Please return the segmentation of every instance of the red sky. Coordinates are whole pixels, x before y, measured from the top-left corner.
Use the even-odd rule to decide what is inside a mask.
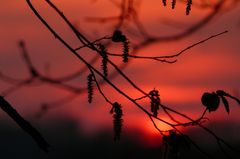
[[[239,5],[233,9],[227,12],[223,12],[214,18],[213,21],[193,34],[179,41],[175,41],[166,43],[157,43],[141,50],[138,55],[151,56],[155,56],[175,53],[194,43],[220,32],[228,30],[228,33],[193,48],[178,58],[178,62],[174,64],[166,64],[154,61],[142,60],[138,60],[132,61],[124,71],[138,85],[147,92],[155,88],[159,90],[163,104],[195,117],[199,116],[203,109],[200,100],[201,96],[204,91],[212,92],[218,89],[222,89],[234,95],[239,97],[240,85],[240,65],[239,61],[240,57],[240,49],[239,40],[240,30],[238,14],[240,10]],[[77,59],[68,52],[50,33],[31,12],[25,1],[3,1],[0,8],[0,71],[17,78],[22,78],[26,77],[26,68],[20,57],[19,50],[17,43],[20,39],[24,39],[31,57],[35,66],[42,72],[46,63],[51,63],[51,74],[56,77],[72,72],[82,67]],[[189,16],[185,16],[184,6],[179,4],[175,10],[171,10],[170,7],[163,7],[160,1],[142,2],[140,9],[140,19],[149,32],[153,35],[167,35],[180,32],[201,19],[210,11],[208,10],[202,10],[194,8]],[[86,22],[85,18],[98,16],[103,17],[110,15],[118,15],[118,10],[110,3],[106,0],[102,3],[101,1],[79,1],[55,0],[54,2],[65,14],[75,24],[88,35],[92,38],[97,37],[101,37],[112,33],[112,24],[103,24]],[[58,109],[54,109],[46,115],[46,118],[59,117],[68,117],[73,118],[87,124],[85,128],[87,132],[104,127],[109,127],[112,122],[111,116],[109,112],[110,109],[96,90],[95,92],[93,105],[87,104],[87,94],[80,96],[72,102]],[[42,86],[33,86],[21,89],[7,96],[7,99],[12,102],[21,113],[26,116],[31,116],[38,110],[41,103],[49,102],[62,97],[70,93],[44,85]],[[135,127],[146,130],[147,133],[151,132],[155,134],[153,127],[150,127],[150,120],[133,105],[126,101],[115,92],[106,86],[103,86],[104,90],[110,95],[113,100],[121,100],[125,116],[124,119],[126,127]],[[79,45],[69,30],[43,1],[37,0],[34,4],[52,25],[72,44],[77,47]],[[240,120],[238,116],[240,110],[236,103],[231,102],[231,112],[229,117],[224,110],[222,105],[218,113],[207,115],[212,120]],[[121,88],[132,95],[138,95],[132,87],[119,78],[114,80]],[[0,89],[3,90],[10,86],[4,82],[0,82]],[[82,77],[77,80],[80,86],[87,84],[80,81],[86,78]],[[162,24],[163,21],[173,21],[175,25],[171,25],[166,23]],[[146,126],[143,127],[138,124],[139,122]]]

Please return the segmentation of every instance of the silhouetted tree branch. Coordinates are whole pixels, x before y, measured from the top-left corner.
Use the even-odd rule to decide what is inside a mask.
[[[23,130],[31,136],[41,149],[45,151],[46,152],[48,152],[49,146],[49,145],[46,141],[38,131],[37,129],[36,129],[27,121],[9,104],[1,95],[0,98],[0,107],[4,112],[8,114],[8,116],[12,118]]]

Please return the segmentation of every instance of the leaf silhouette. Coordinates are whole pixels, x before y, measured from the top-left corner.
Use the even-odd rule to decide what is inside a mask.
[[[229,104],[227,100],[224,96],[221,96],[222,101],[224,105],[227,112],[227,113],[231,113],[230,112]]]
[[[202,96],[201,101],[204,106],[207,107],[207,108],[209,112],[216,111],[218,109],[220,102],[220,100],[218,94],[214,93],[216,92],[208,93],[210,92],[205,92]]]
[[[217,90],[216,93],[220,96],[225,96],[230,98],[234,100],[240,105],[240,100],[236,97],[233,96],[228,93],[224,92],[226,91],[221,90]]]
[[[41,149],[45,151],[46,152],[48,152],[49,145],[39,132],[27,121],[22,117],[21,116],[1,95],[0,97],[0,108],[5,112],[27,133],[31,136]]]
[[[216,93],[220,96],[229,96],[229,94],[222,90],[217,90]]]

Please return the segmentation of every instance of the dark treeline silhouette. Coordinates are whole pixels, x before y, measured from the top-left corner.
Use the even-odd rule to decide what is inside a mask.
[[[6,121],[0,122],[0,128],[1,134],[0,139],[4,144],[0,144],[1,152],[1,158],[16,159],[20,157],[26,159],[33,159],[31,158],[40,159],[44,158],[59,159],[64,159],[68,158],[75,159],[86,157],[93,159],[98,158],[112,159],[113,158],[120,159],[124,158],[128,159],[135,158],[143,159],[150,158],[161,158],[163,151],[163,145],[159,142],[159,146],[149,147],[142,144],[141,141],[144,137],[138,129],[129,129],[127,134],[126,132],[119,142],[112,142],[113,135],[110,130],[106,129],[103,131],[98,132],[96,136],[88,136],[87,134],[81,133],[82,131],[81,125],[72,120],[65,119],[59,120],[52,120],[43,126],[35,125],[43,130],[41,131],[51,144],[51,148],[47,156],[43,151],[39,151],[39,149],[32,140],[19,129],[7,122]],[[216,158],[222,159],[226,158],[221,153],[217,153],[219,150],[215,145],[209,144],[210,141],[197,138],[198,139],[200,145],[204,145]],[[193,158],[200,159],[204,158],[204,155],[199,153],[195,148],[191,147],[191,151],[183,151],[181,152],[185,159],[191,159]],[[217,126],[223,129],[234,131],[237,123],[233,123],[227,127],[223,126],[223,123],[214,123],[208,126]],[[234,147],[238,147],[240,143],[233,139],[237,138],[237,134],[236,136],[232,136],[232,140],[229,141]],[[192,136],[197,137],[200,132],[197,130],[192,130],[186,133]],[[223,136],[230,135],[223,132],[218,133]],[[233,157],[237,158],[239,154],[234,154]]]

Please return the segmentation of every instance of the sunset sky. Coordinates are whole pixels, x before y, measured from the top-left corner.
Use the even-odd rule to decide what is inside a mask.
[[[240,98],[240,42],[240,5],[231,8],[227,2],[221,12],[216,15],[209,23],[192,34],[188,35],[181,39],[177,40],[154,43],[139,50],[136,55],[150,56],[172,55],[191,45],[228,29],[227,33],[192,48],[176,59],[176,63],[170,64],[149,60],[137,59],[131,60],[123,71],[133,81],[146,92],[155,89],[159,90],[162,103],[194,118],[199,117],[204,109],[200,100],[203,92],[211,92],[220,89]],[[0,72],[17,79],[23,79],[28,77],[26,66],[21,57],[18,42],[24,40],[33,65],[44,75],[46,66],[49,66],[49,74],[55,78],[64,76],[81,69],[84,65],[63,46],[45,27],[34,15],[25,1],[3,0],[0,7]],[[93,136],[106,128],[112,130],[112,116],[109,112],[111,108],[104,100],[98,91],[94,91],[93,103],[88,105],[86,93],[80,95],[72,101],[55,109],[50,110],[40,119],[35,118],[36,114],[40,109],[41,104],[48,103],[68,96],[72,93],[47,84],[35,84],[21,88],[5,97],[22,115],[34,123],[38,123],[44,129],[44,123],[54,120],[75,120],[81,127],[83,132]],[[185,16],[185,5],[180,2],[176,4],[176,9],[172,10],[170,3],[165,7],[158,0],[146,1],[142,0],[139,4],[139,19],[149,34],[155,37],[163,37],[178,34],[197,23],[212,11],[210,9],[193,7],[189,16]],[[117,21],[111,21],[107,23],[95,22],[88,20],[94,17],[110,17],[119,15],[119,9],[108,0],[52,0],[59,8],[80,31],[91,40],[107,36],[111,36]],[[145,143],[149,143],[159,135],[146,115],[135,106],[107,85],[103,85],[102,88],[107,96],[113,101],[119,101],[123,107],[124,115],[124,122],[123,133],[127,134],[128,130],[137,129],[146,137]],[[80,46],[72,32],[45,2],[41,0],[33,0],[35,6],[44,17],[74,48]],[[230,100],[230,115],[227,114],[222,104],[217,112],[206,114],[211,122],[239,123],[240,106],[234,101]],[[138,98],[142,95],[128,84],[124,79],[118,76],[111,81],[132,97]],[[140,34],[132,35],[136,29],[132,22],[127,22],[122,29],[124,34],[129,35],[130,47],[143,40]],[[87,85],[87,72],[68,84],[83,87]],[[94,54],[86,48],[78,52],[84,57],[89,60]],[[0,80],[0,93],[12,85]],[[121,48],[119,44],[113,44],[108,50],[118,53]],[[10,119],[4,113],[0,111],[0,120],[7,123]],[[149,105],[146,99],[141,102],[147,110]],[[119,66],[122,60],[115,57],[113,59]],[[95,66],[100,70],[100,61]],[[168,127],[160,124],[161,128]]]

